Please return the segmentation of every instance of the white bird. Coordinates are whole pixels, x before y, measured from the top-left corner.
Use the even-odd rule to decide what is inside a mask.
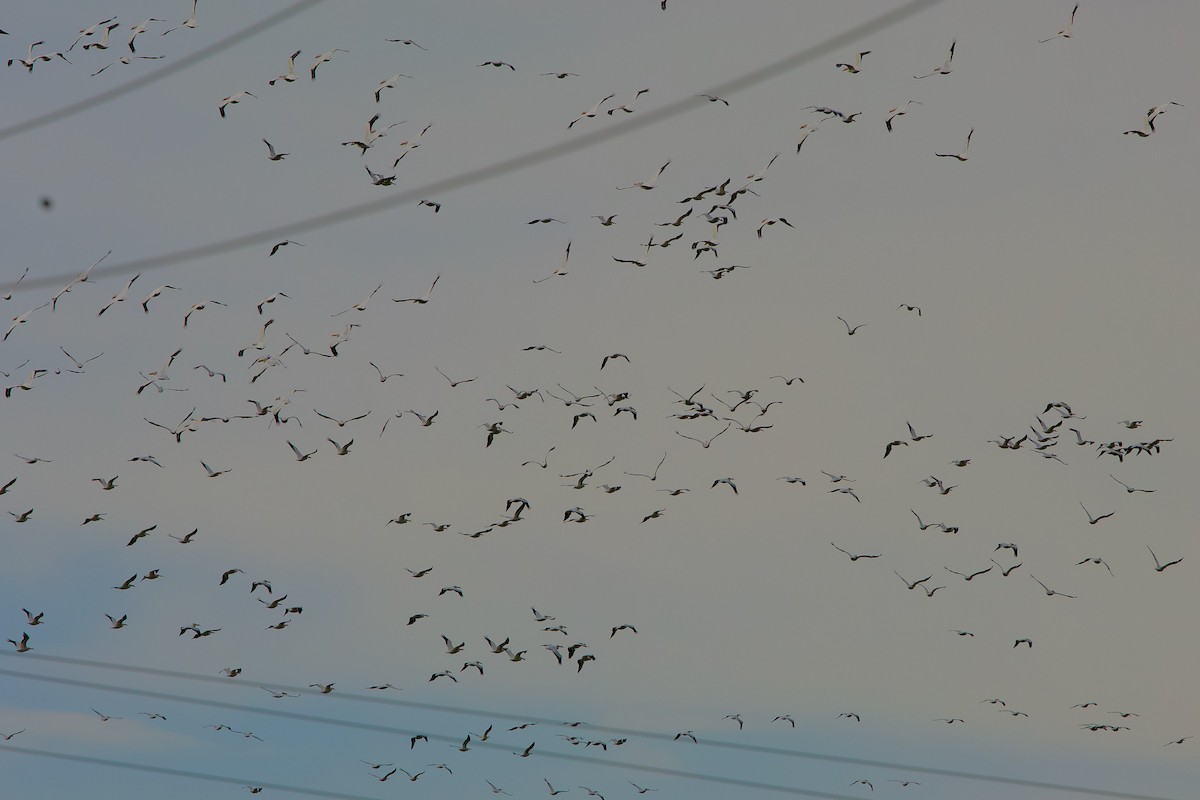
[[[24,279],[29,274],[29,267],[26,267],[22,274],[13,284],[6,293],[0,296],[0,300],[12,300],[12,293],[16,288]]]
[[[587,118],[593,118],[598,115],[603,104],[614,97],[614,94],[610,94],[599,101],[589,109],[580,113],[577,117],[568,124],[568,129],[581,120]]]
[[[180,290],[180,287],[167,284],[163,284],[150,292],[141,302],[144,313],[148,313],[148,306],[151,301],[161,296],[163,292],[169,289],[172,290]]]
[[[110,67],[117,64],[130,65],[133,60],[160,60],[165,56],[121,56],[116,62],[112,62],[91,74],[91,78],[97,76]]]
[[[317,68],[322,64],[331,61],[336,52],[350,52],[339,48],[335,48],[318,55],[315,59],[313,64],[310,69],[310,74],[311,80],[315,80]]]
[[[242,101],[245,97],[258,98],[248,91],[242,90],[222,99],[219,105],[219,112],[222,119],[227,115],[225,110],[227,106],[237,104]]]
[[[265,347],[265,340],[267,329],[276,321],[272,318],[266,321],[260,329],[260,334],[257,340],[241,348],[237,351],[237,355],[240,359],[248,349],[252,349],[262,351]]]
[[[757,237],[762,239],[763,233],[763,229],[780,222],[790,228],[794,228],[794,226],[783,217],[767,219],[763,219],[757,230]]]
[[[367,305],[373,297],[382,287],[382,283],[380,283],[368,296],[365,300],[355,304],[349,308],[331,315],[333,317],[339,316],[350,311],[357,311],[361,312],[366,310]]]
[[[196,13],[197,0],[193,0],[193,6],[191,16],[177,26],[162,32],[162,35],[166,35],[180,27],[185,27],[193,29],[198,28],[198,23]]]
[[[79,30],[79,35],[66,52],[70,52],[81,40],[94,36],[98,29],[109,24],[114,22],[116,18],[112,17],[101,21],[90,26]]]
[[[88,43],[83,46],[83,50],[96,49],[105,50],[109,48],[109,35],[111,31],[119,27],[119,22],[104,26],[104,31],[100,40],[96,42],[92,42]]]
[[[668,166],[672,163],[669,159],[656,173],[654,177],[648,181],[636,181],[629,186],[623,187],[615,187],[619,190],[623,190],[633,188],[640,188],[644,190],[650,190],[655,188],[658,179]]]
[[[873,51],[862,51],[857,54],[853,64],[847,63],[837,63],[835,67],[850,74],[856,74],[861,72],[861,68],[862,60],[864,56],[871,53]]]
[[[189,319],[193,313],[207,308],[209,304],[224,306],[228,305],[220,301],[212,300],[208,300],[193,304],[185,314],[183,320],[183,327],[186,328],[188,324]]]
[[[1156,132],[1154,122],[1157,117],[1166,112],[1171,105],[1182,107],[1182,104],[1174,101],[1171,101],[1151,107],[1146,113],[1146,122],[1151,133]]]
[[[808,106],[801,110],[810,110],[814,112],[827,115],[826,118],[835,117],[844,123],[848,124],[853,122],[857,116],[861,115],[862,112],[855,112],[850,114],[846,114],[830,107],[824,106]]]
[[[263,307],[266,305],[272,304],[281,298],[285,298],[290,299],[290,296],[281,292],[277,292],[260,301],[256,306],[259,315],[263,315]],[[288,242],[281,243],[271,252],[272,256],[277,248],[287,243],[296,244],[300,244],[289,240]]]
[[[1128,493],[1140,492],[1147,493],[1152,493],[1156,490],[1148,489],[1143,489],[1134,487],[1121,481],[1111,474],[1110,477],[1125,488]]]
[[[32,389],[34,380],[48,373],[46,369],[32,369],[23,382],[4,388],[4,397],[11,397],[13,389],[20,389],[24,391],[28,391]]]
[[[231,469],[217,470],[212,469],[205,461],[200,461],[209,478],[214,478],[227,473],[231,472]]]
[[[278,153],[270,142],[266,139],[262,139],[263,143],[268,147],[269,154],[268,155],[269,160],[274,161],[281,161],[291,153]]]
[[[11,66],[15,63],[19,63],[26,67],[27,71],[31,72],[35,64],[40,61],[50,61],[55,57],[60,58],[68,63],[71,63],[62,52],[57,52],[50,54],[42,54],[35,57],[33,54],[33,49],[38,46],[44,44],[44,41],[39,41],[34,43],[30,44],[27,58],[23,59],[9,59],[6,65]]]
[[[738,489],[732,478],[728,477],[714,480],[710,488],[714,488],[719,484],[726,484],[732,489],[735,494],[738,494]]]
[[[394,183],[396,176],[386,176],[381,173],[374,173],[368,166],[364,165],[364,169],[367,171],[373,185],[378,186],[390,186]]]
[[[12,324],[0,341],[4,341],[8,338],[18,325],[23,324],[28,321],[29,316],[36,311],[50,305],[50,300],[41,305],[20,314],[12,318]]]
[[[948,53],[943,65],[923,75],[914,75],[913,77],[917,79],[925,78],[936,74],[945,75],[951,73],[951,64],[954,57],[956,45],[956,40],[953,40]]]
[[[300,462],[308,460],[312,456],[316,454],[317,450],[312,451],[306,454],[301,452],[290,440],[287,443],[295,454],[296,460]]]
[[[134,44],[135,39],[141,34],[146,32],[150,24],[156,22],[163,22],[166,20],[155,18],[148,18],[131,29],[131,34],[127,43],[131,53],[136,52]]]
[[[297,50],[287,59],[288,69],[286,73],[268,81],[269,85],[275,85],[277,81],[294,82],[297,78],[294,61],[303,51]]]
[[[641,89],[636,92],[632,99],[607,110],[606,113],[611,116],[618,110],[628,113],[632,113],[636,110],[632,108],[631,109],[630,104],[636,101],[641,94],[648,93],[650,89]]]
[[[398,73],[382,81],[381,80],[374,94],[376,103],[380,102],[382,90],[389,88],[395,88],[397,83],[400,78],[406,78],[411,79],[411,76]]]
[[[1047,39],[1039,40],[1039,43],[1044,43],[1057,38],[1071,38],[1072,34],[1071,30],[1076,13],[1080,5],[1076,4],[1071,11],[1068,23],[1066,27]]]
[[[923,531],[931,527],[935,527],[940,523],[924,523],[919,515],[914,510],[910,509],[910,512],[917,518],[920,529]]]
[[[967,132],[967,142],[961,152],[935,152],[935,156],[939,158],[958,158],[959,161],[967,161],[967,150],[971,150],[971,139],[974,135],[974,128]]]
[[[428,415],[423,415],[410,408],[407,413],[412,414],[418,418],[423,427],[430,427],[440,412],[437,410]]]
[[[410,302],[418,304],[425,304],[429,302],[430,297],[440,278],[440,274],[435,277],[435,278],[429,288],[424,295],[420,297],[399,299],[393,298],[393,302]]]
[[[893,131],[893,120],[898,117],[906,115],[908,111],[908,107],[912,104],[922,104],[920,101],[908,100],[904,105],[893,108],[888,111],[885,121],[885,126],[888,132]]]

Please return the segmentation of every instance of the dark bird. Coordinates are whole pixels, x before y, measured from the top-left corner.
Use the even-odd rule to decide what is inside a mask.
[[[839,316],[837,318],[842,321],[846,327],[848,335],[854,335],[856,331],[862,327],[866,327],[866,323],[860,324],[851,328],[850,324],[843,318]]]
[[[1168,567],[1180,563],[1183,559],[1183,557],[1164,563],[1160,562],[1154,552],[1148,547],[1148,551],[1149,549],[1155,562],[1155,571],[1161,573]]]

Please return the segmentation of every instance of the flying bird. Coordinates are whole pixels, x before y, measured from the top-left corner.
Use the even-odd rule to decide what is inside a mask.
[[[893,120],[898,117],[908,114],[908,107],[913,104],[923,104],[919,101],[909,100],[903,105],[888,110],[885,122],[886,131],[893,132]],[[909,306],[907,310],[912,310],[916,307]]]
[[[943,65],[923,75],[914,75],[913,77],[917,79],[921,79],[929,77],[933,75],[945,75],[951,73],[951,64],[954,57],[956,45],[956,40],[953,40]]]
[[[297,78],[294,61],[303,51],[297,50],[287,60],[288,69],[286,73],[268,81],[268,85],[274,86],[277,81],[294,82]]]
[[[310,69],[310,79],[315,81],[317,68],[322,64],[331,61],[336,52],[350,52],[339,48],[335,48],[318,55],[315,59],[313,64]]]
[[[391,88],[395,88],[400,78],[413,78],[411,76],[398,73],[388,78],[381,81],[374,93],[375,102],[379,103],[381,99],[381,94],[384,89]]]
[[[423,305],[429,302],[429,299],[440,278],[440,274],[435,277],[435,278],[426,293],[420,297],[399,299],[393,298],[393,302],[410,302]]]
[[[277,153],[272,144],[267,139],[262,139],[263,143],[268,147],[268,158],[272,161],[282,161],[289,153]],[[274,253],[274,249],[271,254],[272,256]]]
[[[653,178],[648,181],[636,181],[629,186],[621,187],[615,187],[619,190],[631,189],[636,187],[645,190],[652,190],[656,185],[658,179],[665,170],[672,162],[669,160],[661,166],[656,173]]]
[[[1115,514],[1116,511],[1094,517],[1088,512],[1085,506],[1081,502],[1080,504],[1088,518],[1089,524],[1094,525],[1104,519],[1111,517]]]
[[[956,159],[961,162],[964,162],[968,160],[967,153],[974,131],[973,127],[969,132],[966,138],[966,143],[962,151],[957,154],[939,153],[935,153],[935,156],[940,157],[947,157]]]
[[[848,335],[854,335],[861,327],[865,327],[868,323],[863,323],[852,327],[844,318],[838,316],[837,318],[843,322],[847,330]]]
[[[226,107],[240,103],[245,97],[258,98],[248,91],[243,90],[235,93],[222,99],[219,105],[219,113],[222,118],[226,117]]]
[[[1072,26],[1079,7],[1077,3],[1071,11],[1068,23],[1066,27],[1047,39],[1039,40],[1039,43],[1045,43],[1058,38],[1072,38]]]
[[[862,60],[864,56],[871,53],[871,51],[862,51],[857,54],[853,63],[839,63],[835,65],[836,68],[850,74],[856,74],[861,72],[861,68]]]
[[[1161,563],[1153,551],[1153,550],[1148,547],[1155,562],[1155,571],[1161,573],[1168,567],[1180,563],[1183,559],[1183,557],[1164,563]]]
[[[1041,581],[1031,574],[1031,578],[1041,585],[1047,596],[1059,596],[1074,599],[1076,596],[1059,592],[1049,587]]]

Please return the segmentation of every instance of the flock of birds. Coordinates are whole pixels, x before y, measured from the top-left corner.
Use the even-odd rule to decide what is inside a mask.
[[[668,386],[627,388],[623,382],[640,357],[635,351],[597,354],[588,385],[567,387],[569,379],[548,366],[537,384],[512,385],[438,366],[434,376],[391,371],[387,341],[370,335],[381,305],[415,314],[453,303],[454,280],[440,288],[441,274],[407,278],[391,297],[380,282],[355,304],[326,309],[333,330],[323,345],[305,346],[292,332],[301,321],[287,314],[288,303],[325,301],[292,284],[256,300],[195,295],[180,276],[139,294],[141,273],[119,279],[104,302],[94,296],[92,271],[111,254],[106,253],[55,292],[12,316],[0,348],[9,420],[62,380],[84,378],[115,358],[56,343],[53,357],[44,343],[50,315],[167,318],[183,345],[163,344],[162,360],[147,369],[113,364],[112,373],[125,374],[146,434],[88,482],[95,485],[78,527],[109,532],[110,546],[139,554],[157,539],[191,546],[204,540],[205,523],[130,525],[135,510],[112,502],[157,472],[192,473],[197,481],[236,481],[247,469],[234,457],[219,463],[199,445],[219,428],[236,425],[245,441],[310,470],[413,435],[435,436],[444,427],[471,429],[482,452],[505,451],[504,470],[531,484],[530,497],[560,497],[557,508],[512,495],[485,517],[462,525],[413,507],[377,513],[381,528],[473,540],[500,536],[510,526],[574,527],[601,518],[648,533],[663,518],[687,515],[691,495],[722,492],[735,503],[749,484],[714,455],[738,434],[760,434],[795,421],[793,410],[808,383],[795,373],[765,375],[756,387],[699,386],[679,393]],[[1114,525],[1157,490],[1137,483],[1137,463],[1169,451],[1172,436],[1128,434],[1152,426],[1139,419],[1095,420],[1056,400],[1030,414],[1027,427],[963,445],[963,453],[930,474],[898,474],[913,487],[910,512],[918,531],[953,537],[969,530],[974,520],[946,518],[937,505],[953,491],[971,492],[971,467],[992,444],[991,458],[1039,459],[1064,469],[1083,458],[1111,463],[1110,484],[1079,502],[1081,526]],[[437,627],[436,604],[471,598],[472,586],[454,583],[452,564],[403,566],[408,581],[420,581],[428,604],[405,609],[394,633],[417,648],[422,633],[443,667],[404,683],[460,684],[525,661],[583,676],[602,669],[608,652],[634,653],[640,620],[611,619],[600,628],[562,621],[533,607],[516,635],[451,634]],[[1100,567],[1110,576],[1140,572],[1170,580],[1186,557],[1150,540],[1142,560],[1082,550],[1069,566],[1041,559],[1037,540],[994,542],[959,563],[929,563],[915,577],[884,552],[866,551],[838,536],[827,555],[876,572],[872,580],[940,601],[989,581],[1012,581],[1019,590],[1061,600],[1081,599],[1073,576]],[[644,243],[630,238],[612,261],[639,269],[675,242],[714,264],[702,274],[721,281],[750,266],[719,263],[722,228],[752,227],[757,240],[796,228],[784,215],[746,213],[766,202],[775,155],[746,177],[666,189],[672,159],[614,192],[687,194],[666,200]],[[40,40],[6,63],[33,73],[58,60],[70,64],[106,50],[128,51],[90,74],[97,77],[113,66],[169,57],[139,53],[147,37],[198,28],[196,0],[188,17],[175,25],[153,16],[132,27],[108,18],[82,28],[70,46],[48,53]],[[179,624],[176,639],[213,641],[230,628],[256,627],[270,637],[305,623],[301,593],[232,565],[212,577],[212,591],[248,595],[245,605],[271,615]],[[363,392],[426,379],[446,401],[474,391],[478,417],[463,420],[436,406],[327,408],[304,402],[309,385],[296,385],[287,368],[302,364],[310,385],[345,380],[335,370],[351,370]],[[387,95],[415,78],[398,72],[362,89],[371,112],[359,136],[339,143],[358,152],[371,186],[395,187],[400,162],[424,144],[431,125],[379,155],[395,124],[382,122]],[[531,428],[552,429],[564,437],[614,425],[654,427],[669,444],[655,463],[640,465],[617,456],[587,459],[559,440],[534,459],[517,446]],[[132,600],[184,568],[178,555],[167,563],[100,580],[112,598],[106,610],[87,608],[96,626],[135,632],[147,610]],[[23,494],[24,484],[55,470],[66,452],[14,456],[17,461],[0,487],[12,537],[38,528],[44,505]],[[777,476],[790,492],[820,492],[832,502],[870,503],[872,488],[829,464],[807,473]],[[53,652],[55,619],[35,596],[24,604],[7,640],[16,653]],[[459,756],[457,761],[364,761],[363,780],[425,782],[470,765]],[[879,442],[878,456],[901,471],[941,434],[898,419],[894,438]],[[651,89],[629,89],[619,105],[613,92],[563,122],[566,130],[634,113]],[[287,71],[262,81],[268,88],[309,80],[353,54],[334,46],[299,68],[300,49],[281,59]],[[616,787],[558,786],[537,775],[551,797],[574,791],[600,798],[657,791],[629,780]],[[852,124],[864,115],[812,104],[814,120],[801,125],[795,154],[824,123]],[[585,725],[576,733],[555,735],[552,743],[605,752],[623,747],[629,739],[587,735]],[[1139,714],[1121,709],[1101,709],[1107,716],[1076,723],[1085,732],[1125,733]],[[203,349],[202,338],[217,325],[247,330],[242,347],[228,353]],[[257,93],[241,88],[217,102],[219,118],[252,113]],[[863,48],[830,66],[859,80],[870,75],[872,50]],[[711,463],[715,472],[701,484],[674,484],[677,463]],[[1145,139],[1177,103],[1169,100],[1144,112],[1144,127],[1124,132]],[[852,337],[871,336],[870,323],[830,314],[830,326]],[[569,240],[552,272],[522,279],[540,285],[573,271]],[[909,99],[880,116],[887,133],[924,102]],[[915,81],[952,74],[958,43],[954,40],[939,67],[911,76]],[[252,141],[272,163],[291,157],[274,136]],[[534,758],[552,742],[511,738],[515,757]],[[849,785],[873,793],[877,784],[922,785],[908,778],[864,778]],[[975,129],[970,127],[959,152],[930,151],[932,156],[966,163]],[[555,342],[519,347],[529,357],[564,355]],[[226,663],[219,674],[236,681],[272,682]],[[1032,636],[990,640],[997,649],[1035,648]],[[592,216],[604,228],[627,223],[622,207]],[[979,700],[1012,718],[1029,716],[996,696]],[[895,316],[922,325],[922,307],[902,301]],[[1,297],[7,304],[25,296],[26,269]],[[334,694],[344,685],[320,675],[308,694]],[[463,754],[492,735],[491,725],[454,746]],[[260,742],[263,736],[216,722],[206,728]],[[302,242],[286,239],[273,244],[264,257],[284,257]],[[417,205],[431,215],[454,213],[441,200],[421,199]],[[795,712],[782,712],[763,726],[796,728]],[[741,712],[720,719],[732,734],[747,727]],[[1077,5],[1064,28],[1041,42],[1072,38]],[[518,65],[485,59],[477,66],[516,74]],[[386,40],[419,54],[434,49],[400,37]],[[580,75],[554,69],[537,76],[565,82]],[[407,753],[432,746],[427,735],[414,735]],[[859,723],[869,714],[847,709],[836,720]],[[570,225],[555,216],[540,216],[526,225]],[[302,694],[262,685],[278,701]],[[960,639],[988,638],[981,631],[950,629]],[[713,94],[697,97],[723,109],[732,103]],[[364,688],[382,693],[402,687],[383,681]],[[666,427],[646,410],[668,406]],[[102,724],[126,719],[91,708]],[[673,735],[676,742],[699,742],[693,730]],[[200,616],[208,605],[198,596],[187,604]],[[951,725],[965,720],[951,714],[929,722]],[[139,711],[149,721],[167,721],[160,711]],[[36,731],[0,732],[5,742]],[[508,728],[519,737],[535,722]],[[1182,745],[1193,737],[1185,734],[1163,744]],[[511,793],[488,779],[491,794]],[[18,365],[20,347],[34,353]],[[630,494],[643,505],[624,506]]]

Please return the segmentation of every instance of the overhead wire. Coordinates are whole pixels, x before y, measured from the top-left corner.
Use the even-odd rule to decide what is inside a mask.
[[[695,744],[704,747],[920,774],[1125,800],[1172,800],[1166,797],[950,769],[701,738]],[[177,694],[0,669],[0,675],[201,705],[310,722],[405,736],[422,735],[452,744],[459,743],[457,738],[389,726],[189,697]],[[45,655],[0,652],[4,656],[178,679],[191,680],[245,688],[259,687],[312,695],[324,694],[309,687],[288,686],[267,681],[264,685],[235,682],[230,679],[162,669]],[[364,702],[444,713],[553,725],[570,725],[564,721],[496,711],[339,692],[324,695],[331,699]],[[609,759],[539,750],[541,756],[675,775],[650,765],[635,765]],[[673,734],[619,727],[587,724],[584,730],[668,742],[677,739]],[[742,781],[734,778],[679,771],[678,776],[718,782]],[[793,792],[793,787],[767,788],[775,785],[745,782],[735,784],[766,791]],[[479,746],[504,748],[508,746],[483,742]]]
[[[449,192],[497,178],[548,161],[566,156],[642,129],[709,104],[702,96],[689,96],[655,109],[645,111],[600,130],[582,134],[568,141],[545,146],[385,197],[268,228],[163,254],[113,264],[95,269],[92,274],[97,279],[162,268],[179,263],[218,255],[253,245],[274,242],[306,232],[328,227],[361,217],[379,213],[430,195]],[[854,42],[893,26],[920,12],[939,4],[945,0],[911,0],[896,8],[883,13],[818,43],[708,89],[701,94],[732,95],[831,54]],[[76,273],[61,273],[53,275],[28,279],[14,291],[54,286],[73,279]]]
[[[0,743],[0,751],[85,764],[105,766],[175,777],[179,777],[226,784],[258,787],[314,797],[329,798],[336,800],[382,800],[379,798],[347,793],[343,791],[331,791],[231,777],[202,772],[149,765],[104,758],[15,746]],[[6,782],[10,782],[12,777],[6,777]]]

